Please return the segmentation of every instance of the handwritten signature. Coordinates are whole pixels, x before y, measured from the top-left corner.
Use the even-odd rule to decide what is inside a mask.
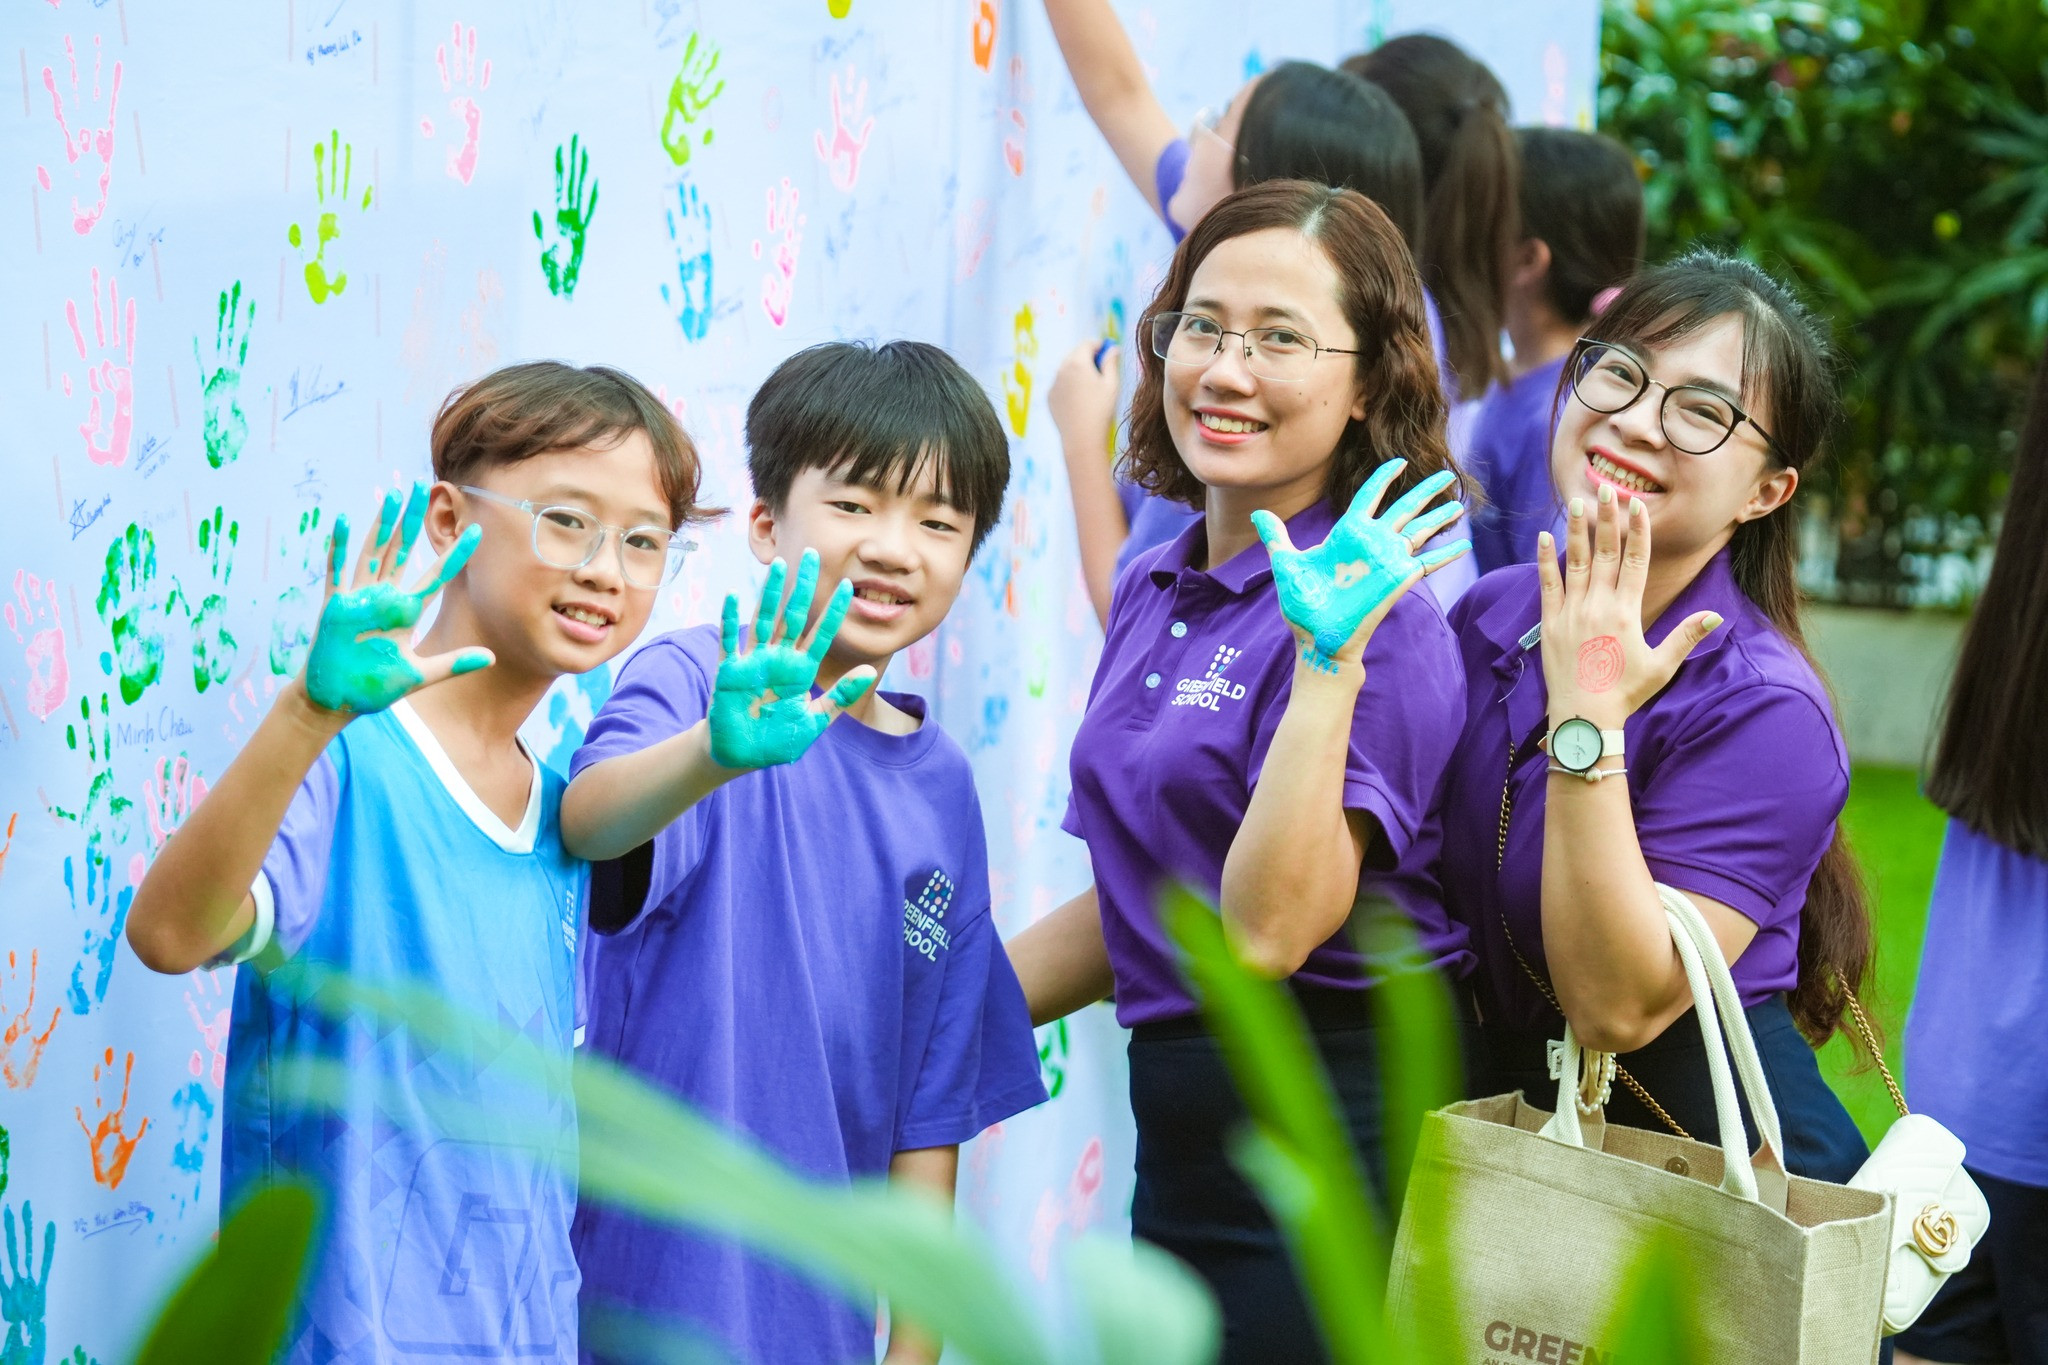
[[[103,495],[96,505],[87,510],[87,500],[79,499],[74,502],[69,519],[72,540],[75,540],[101,518],[111,503],[111,495]]]
[[[74,1220],[74,1228],[81,1238],[88,1238],[123,1227],[138,1228],[154,1221],[154,1210],[132,1199],[127,1205],[119,1209],[95,1215],[90,1219],[81,1217]]]
[[[290,406],[284,415],[285,420],[314,405],[328,401],[344,392],[346,388],[346,381],[338,381],[330,388],[324,390],[320,387],[321,367],[315,366],[302,394],[300,371],[294,370],[288,383],[289,399]]]

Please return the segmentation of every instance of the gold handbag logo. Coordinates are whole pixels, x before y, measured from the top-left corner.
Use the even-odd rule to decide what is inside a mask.
[[[1539,1332],[1503,1321],[1496,1321],[1487,1325],[1482,1334],[1487,1351],[1499,1354],[1488,1355],[1486,1365],[1509,1365],[1515,1361],[1531,1361],[1541,1365],[1619,1365],[1619,1359],[1613,1354],[1559,1335]]]

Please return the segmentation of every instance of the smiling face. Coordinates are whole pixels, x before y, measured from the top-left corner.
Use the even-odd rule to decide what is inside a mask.
[[[557,568],[543,561],[534,550],[534,518],[525,511],[464,493],[445,482],[435,485],[428,526],[438,551],[444,552],[464,524],[476,522],[484,534],[466,569],[447,588],[442,611],[459,614],[466,632],[495,653],[498,672],[538,678],[585,672],[613,658],[638,637],[651,615],[657,590],[630,585],[623,576],[616,535],[610,532],[592,562],[578,569]],[[658,478],[654,451],[645,432],[634,430],[613,444],[547,452],[518,462],[477,471],[468,481],[504,498],[576,508],[611,526],[668,528],[668,503]]]
[[[1797,471],[1778,466],[1755,424],[1742,421],[1720,447],[1704,455],[1682,452],[1667,440],[1658,413],[1665,386],[1695,386],[1718,391],[1769,427],[1769,394],[1742,392],[1744,329],[1739,315],[1729,313],[1653,353],[1634,350],[1654,383],[1637,402],[1614,414],[1597,413],[1568,391],[1552,447],[1552,476],[1562,499],[1595,497],[1601,485],[1613,487],[1617,497],[1643,499],[1651,519],[1654,556],[1707,560],[1728,542],[1738,524],[1771,513],[1790,498],[1799,481]]]
[[[749,513],[749,544],[763,564],[780,557],[793,566],[806,548],[817,551],[821,563],[814,621],[839,581],[851,581],[855,593],[820,680],[864,664],[884,668],[892,655],[937,629],[959,594],[973,545],[975,520],[937,495],[936,461],[926,460],[906,490],[851,483],[817,466],[799,471],[779,509],[757,499]]]
[[[1217,494],[1288,515],[1323,495],[1334,451],[1348,423],[1365,415],[1365,396],[1350,355],[1318,356],[1298,381],[1278,382],[1251,373],[1241,337],[1232,335],[1205,365],[1162,362],[1165,421],[1176,450],[1192,474],[1211,490],[1212,508]],[[1208,317],[1232,333],[1258,328],[1294,328],[1322,346],[1350,350],[1358,343],[1341,305],[1339,273],[1319,244],[1295,229],[1273,227],[1221,241],[1195,269],[1181,312]]]

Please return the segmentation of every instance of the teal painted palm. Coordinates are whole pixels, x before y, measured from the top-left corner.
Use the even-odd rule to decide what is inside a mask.
[[[838,714],[866,694],[876,680],[872,668],[853,669],[821,697],[811,698],[810,691],[848,610],[853,586],[844,580],[836,587],[807,643],[802,640],[820,574],[817,552],[806,550],[785,596],[786,564],[778,558],[770,566],[752,629],[753,647],[742,652],[738,598],[731,594],[725,599],[721,626],[722,660],[716,676],[708,721],[712,759],[725,768],[754,769],[792,762],[801,757]]]
[[[1418,579],[1469,550],[1466,539],[1424,554],[1419,548],[1463,513],[1455,500],[1431,509],[1427,505],[1456,482],[1453,473],[1442,470],[1422,481],[1382,514],[1375,516],[1379,502],[1406,465],[1404,460],[1389,460],[1375,470],[1321,544],[1309,550],[1296,550],[1279,518],[1264,509],[1252,513],[1254,528],[1268,547],[1282,613],[1302,643],[1304,660],[1312,667],[1333,672],[1341,661],[1360,658],[1372,627],[1399,596]]]
[[[431,598],[466,565],[481,536],[481,526],[468,525],[428,579],[414,591],[400,586],[404,566],[424,521],[428,498],[424,485],[415,484],[401,520],[397,495],[387,493],[375,538],[361,550],[350,590],[340,589],[348,536],[346,517],[337,517],[330,546],[328,593],[311,647],[305,675],[306,694],[321,708],[358,715],[379,712],[411,693],[446,678],[486,667],[493,661],[489,650],[474,647],[421,658],[411,647],[410,634]]]

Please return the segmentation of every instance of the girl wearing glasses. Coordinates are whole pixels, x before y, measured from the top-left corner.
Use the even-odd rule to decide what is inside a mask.
[[[1550,472],[1568,507],[1564,546],[1540,535],[1536,563],[1487,575],[1452,611],[1466,687],[1462,730],[1417,867],[1436,863],[1443,906],[1469,929],[1479,966],[1472,979],[1483,1039],[1474,1093],[1553,1093],[1545,1048],[1567,1018],[1586,1047],[1620,1055],[1605,1114],[1611,1122],[1707,1137],[1716,1125],[1702,1041],[1654,884],[1675,886],[1699,905],[1731,965],[1782,1117],[1791,1172],[1841,1182],[1866,1158],[1858,1131],[1819,1073],[1812,1048],[1833,1034],[1868,965],[1873,934],[1855,868],[1837,827],[1850,780],[1843,738],[1799,626],[1795,492],[1818,457],[1839,405],[1822,328],[1774,278],[1749,263],[1701,251],[1637,277],[1593,323],[1565,361]]]
[[[1326,1358],[1276,1229],[1226,1151],[1245,1114],[1159,920],[1154,897],[1175,880],[1209,899],[1255,966],[1288,982],[1313,1028],[1363,1170],[1382,1181],[1381,1100],[1365,967],[1344,930],[1364,878],[1399,861],[1420,824],[1460,721],[1455,644],[1432,593],[1408,589],[1465,548],[1420,549],[1458,516],[1455,504],[1427,505],[1455,482],[1419,284],[1396,227],[1362,195],[1302,181],[1275,181],[1237,192],[1213,208],[1183,243],[1138,329],[1144,368],[1129,414],[1129,465],[1137,483],[1198,513],[1180,537],[1139,557],[1118,583],[1087,711],[1072,751],[1073,794],[1064,827],[1087,842],[1096,883],[1008,945],[1037,1024],[1114,994],[1119,1021],[1131,1028],[1130,1074],[1137,1143],[1133,1230],[1195,1266],[1222,1302],[1228,1361],[1310,1362]],[[1468,965],[1464,931],[1432,904],[1415,926],[1426,958],[1443,969]],[[1324,620],[1301,604],[1321,596],[1352,613]]]

